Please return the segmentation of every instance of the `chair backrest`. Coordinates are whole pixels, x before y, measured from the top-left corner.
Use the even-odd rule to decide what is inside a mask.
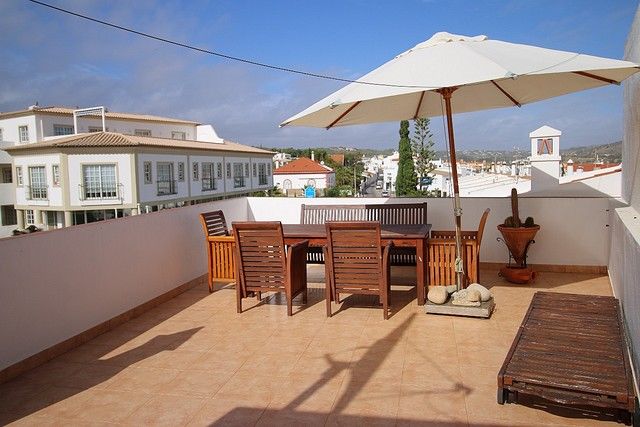
[[[379,222],[326,222],[328,256],[330,260],[330,273],[333,287],[343,289],[380,289],[382,279],[382,252]]]
[[[384,204],[366,205],[367,215],[367,220],[372,221],[379,221],[382,225],[395,224],[408,224],[412,225],[419,224],[427,224],[427,202],[420,203]]]
[[[300,224],[323,224],[329,221],[367,221],[367,213],[364,205],[311,205],[301,204],[301,215]]]
[[[484,230],[488,216],[490,212],[490,208],[486,208],[480,220],[477,233],[477,250],[479,251]]]
[[[224,236],[228,235],[228,230],[223,211],[221,209],[216,211],[208,212],[199,214],[206,236]]]
[[[283,289],[286,281],[286,255],[281,222],[233,222],[232,226],[236,244],[236,258],[238,270],[240,277],[240,284],[245,290],[258,289]]]

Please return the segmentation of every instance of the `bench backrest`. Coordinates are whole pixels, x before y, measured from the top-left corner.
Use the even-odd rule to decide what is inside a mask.
[[[427,224],[427,202],[420,203],[390,204],[358,205],[308,205],[302,204],[301,209],[301,224],[323,224],[327,221],[378,221],[382,224]]]

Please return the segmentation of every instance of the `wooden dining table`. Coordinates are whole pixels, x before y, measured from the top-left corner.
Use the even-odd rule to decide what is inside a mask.
[[[397,247],[411,247],[416,249],[416,281],[418,305],[424,305],[426,301],[427,276],[427,248],[428,240],[432,224],[405,225],[399,224],[389,224],[387,225],[381,225],[381,240],[384,245],[391,241]],[[326,228],[324,224],[282,224],[285,244],[290,245],[304,240],[308,240],[310,246],[323,246],[327,244]]]

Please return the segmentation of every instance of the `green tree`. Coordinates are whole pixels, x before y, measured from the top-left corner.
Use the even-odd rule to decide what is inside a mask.
[[[435,169],[433,162],[435,160],[436,154],[434,148],[434,142],[429,128],[430,120],[429,118],[416,118],[414,121],[414,134],[411,139],[413,153],[415,160],[415,170],[421,187],[424,178]]]
[[[406,119],[400,122],[400,128],[399,132],[400,136],[399,147],[399,153],[398,170],[396,180],[396,196],[405,196],[416,195],[417,177],[415,172],[410,140],[409,137],[409,123]]]

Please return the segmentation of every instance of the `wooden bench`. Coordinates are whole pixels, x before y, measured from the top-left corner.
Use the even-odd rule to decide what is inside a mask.
[[[621,421],[629,423],[637,408],[637,404],[623,322],[618,301],[612,297],[541,292],[536,292],[512,345],[498,374],[498,403],[517,403],[519,395],[536,397],[564,405],[572,405],[616,412]]]
[[[355,205],[301,205],[301,224],[323,224],[328,221],[379,221],[382,225],[395,224],[427,224],[427,202],[420,203]],[[415,248],[404,248],[394,247],[391,253],[391,265],[416,265]],[[307,263],[324,263],[322,248],[309,247]]]

